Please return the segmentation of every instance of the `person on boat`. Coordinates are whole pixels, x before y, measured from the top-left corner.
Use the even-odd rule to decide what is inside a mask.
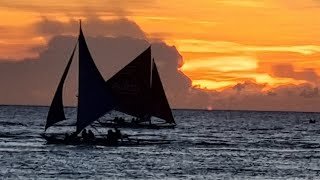
[[[83,141],[88,141],[88,134],[85,128],[82,132],[82,137]]]
[[[118,123],[118,117],[115,117],[114,120],[115,123]]]
[[[125,122],[124,118],[120,117],[118,120],[118,124],[123,124]]]
[[[135,118],[132,118],[131,121],[131,123],[135,123]]]
[[[315,123],[317,121],[314,119],[310,118],[309,121],[309,123]]]
[[[122,143],[123,139],[122,135],[119,129],[115,128],[115,137],[117,140],[118,141],[120,139]]]
[[[137,118],[132,118],[131,123],[134,124],[138,124],[139,123],[139,119]]]
[[[89,130],[88,133],[88,140],[93,141],[94,141],[95,137],[95,136],[91,130]]]
[[[140,120],[140,122],[149,122],[149,125],[151,125],[151,116],[148,114],[144,115]]]
[[[74,132],[70,134],[69,139],[75,139],[77,137],[77,133],[75,132]]]
[[[65,133],[65,136],[64,141],[67,142],[70,140],[70,137],[68,133]]]
[[[66,144],[72,143],[79,140],[76,132],[72,133],[70,135],[67,133],[65,133],[65,135],[64,140]]]
[[[117,144],[118,140],[117,142],[116,134],[110,129],[108,131],[107,138],[107,142],[110,144]]]

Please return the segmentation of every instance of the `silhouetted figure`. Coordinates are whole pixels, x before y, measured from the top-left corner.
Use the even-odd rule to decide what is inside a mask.
[[[93,141],[95,138],[95,136],[91,130],[89,130],[88,133],[88,140]]]
[[[64,140],[65,142],[69,142],[70,138],[69,134],[67,133],[65,133],[65,137]]]
[[[118,124],[123,124],[125,122],[124,118],[120,117],[118,120]]]
[[[125,122],[124,118],[120,117],[115,117],[114,119],[114,123],[117,124],[123,124]]]
[[[77,132],[74,132],[70,134],[69,139],[72,140],[70,139],[75,139],[77,136]]]
[[[140,120],[141,119],[136,118],[132,118],[131,123],[137,125],[135,124],[139,124]]]
[[[309,122],[310,123],[316,123],[316,120],[315,119],[311,119],[310,117]]]
[[[115,117],[114,120],[115,123],[118,123],[119,118],[117,117]]]
[[[119,129],[115,128],[115,138],[118,139],[116,140],[121,139],[122,142],[123,140],[122,135]]]
[[[79,133],[76,132],[71,133],[70,135],[67,133],[65,133],[65,135],[64,140],[66,144],[70,144],[71,142],[71,144],[80,140],[78,136],[76,135]]]
[[[143,122],[149,122],[149,125],[151,125],[151,116],[148,114],[147,114],[142,118],[143,120]]]
[[[108,130],[107,139],[108,143],[111,144],[116,144],[117,143],[117,139],[115,134],[112,130]]]
[[[83,141],[87,141],[88,139],[88,134],[85,128],[82,132],[82,135]]]

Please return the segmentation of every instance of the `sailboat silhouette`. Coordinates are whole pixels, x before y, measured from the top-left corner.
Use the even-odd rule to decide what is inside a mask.
[[[45,131],[50,127],[59,122],[66,120],[63,103],[63,91],[64,83],[72,63],[77,45],[79,50],[79,64],[78,71],[79,75],[78,82],[78,104],[77,108],[76,131],[72,134],[72,138],[64,139],[60,139],[54,136],[45,135],[45,133],[41,134],[47,141],[48,143],[61,144],[80,144],[87,143],[99,145],[130,145],[159,144],[169,143],[166,141],[157,141],[157,142],[148,140],[146,141],[137,140],[135,141],[128,139],[130,141],[123,141],[119,144],[104,138],[97,138],[93,141],[84,141],[76,136],[83,130],[83,129],[98,119],[106,113],[114,109],[123,111],[129,114],[127,110],[122,109],[124,103],[122,103],[123,93],[118,93],[115,90],[121,91],[115,88],[116,86],[110,86],[105,81],[98,70],[90,53],[83,34],[81,24],[80,20],[80,30],[76,45],[72,52],[72,53],[66,67],[59,83],[50,107],[48,113]],[[145,106],[148,111],[138,109],[132,113],[141,113],[142,114],[153,113],[152,108]],[[122,80],[117,78],[120,73],[118,73],[108,82],[112,82],[114,78],[117,81]],[[153,92],[149,83],[147,93]],[[161,79],[155,75],[154,81],[156,82]],[[145,102],[150,102],[150,96],[148,95]],[[153,71],[157,74],[157,71],[154,67]],[[128,100],[133,96],[127,96]],[[151,79],[147,80],[150,84]],[[163,90],[162,86],[161,84],[162,92]],[[159,85],[155,87],[160,87]],[[124,90],[129,88],[124,88]],[[172,116],[172,120],[174,121]]]
[[[167,99],[165,93],[158,71],[156,64],[151,57],[151,47],[148,48],[127,65],[123,68],[106,82],[107,86],[111,88],[115,99],[116,105],[115,110],[119,111],[138,118],[138,122],[131,123],[127,122],[122,122],[118,123],[116,122],[104,123],[105,126],[112,127],[143,128],[151,128],[155,129],[162,128],[172,128],[176,125]],[[151,117],[153,116],[165,120],[165,123],[151,124]],[[149,124],[143,123],[145,122],[149,122]]]

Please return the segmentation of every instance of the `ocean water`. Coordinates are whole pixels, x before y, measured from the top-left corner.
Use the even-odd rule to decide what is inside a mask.
[[[208,111],[174,110],[174,116],[178,125],[175,129],[151,130],[129,130],[123,129],[122,131],[135,137],[152,138],[161,138],[171,140],[171,144],[161,145],[118,147],[47,145],[39,134],[44,132],[44,126],[48,107],[10,106],[0,106],[0,179],[320,179],[320,113],[267,112],[237,111]],[[65,132],[74,130],[72,126],[63,127],[59,126],[49,130],[50,132],[57,131]],[[66,114],[74,119],[75,109],[69,108]],[[315,124],[309,124],[309,117],[318,120]],[[106,129],[98,128],[95,133],[104,133]]]

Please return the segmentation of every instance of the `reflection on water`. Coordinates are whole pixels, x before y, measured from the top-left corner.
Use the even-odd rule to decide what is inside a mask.
[[[173,112],[178,125],[175,130],[123,130],[125,133],[145,138],[151,138],[155,136],[172,140],[172,144],[140,147],[114,147],[46,145],[44,140],[38,135],[43,132],[46,115],[48,109],[44,107],[0,106],[0,176],[6,179],[46,178],[71,179],[165,179],[169,178],[180,179],[295,179],[315,179],[320,177],[320,113],[262,112],[220,111],[195,111],[177,110]],[[73,127],[69,126],[65,127],[59,126],[48,131],[71,132]],[[309,124],[309,117],[319,121],[314,124]],[[67,109],[68,116],[74,114],[74,109]],[[99,128],[95,133],[103,133],[107,130]]]

